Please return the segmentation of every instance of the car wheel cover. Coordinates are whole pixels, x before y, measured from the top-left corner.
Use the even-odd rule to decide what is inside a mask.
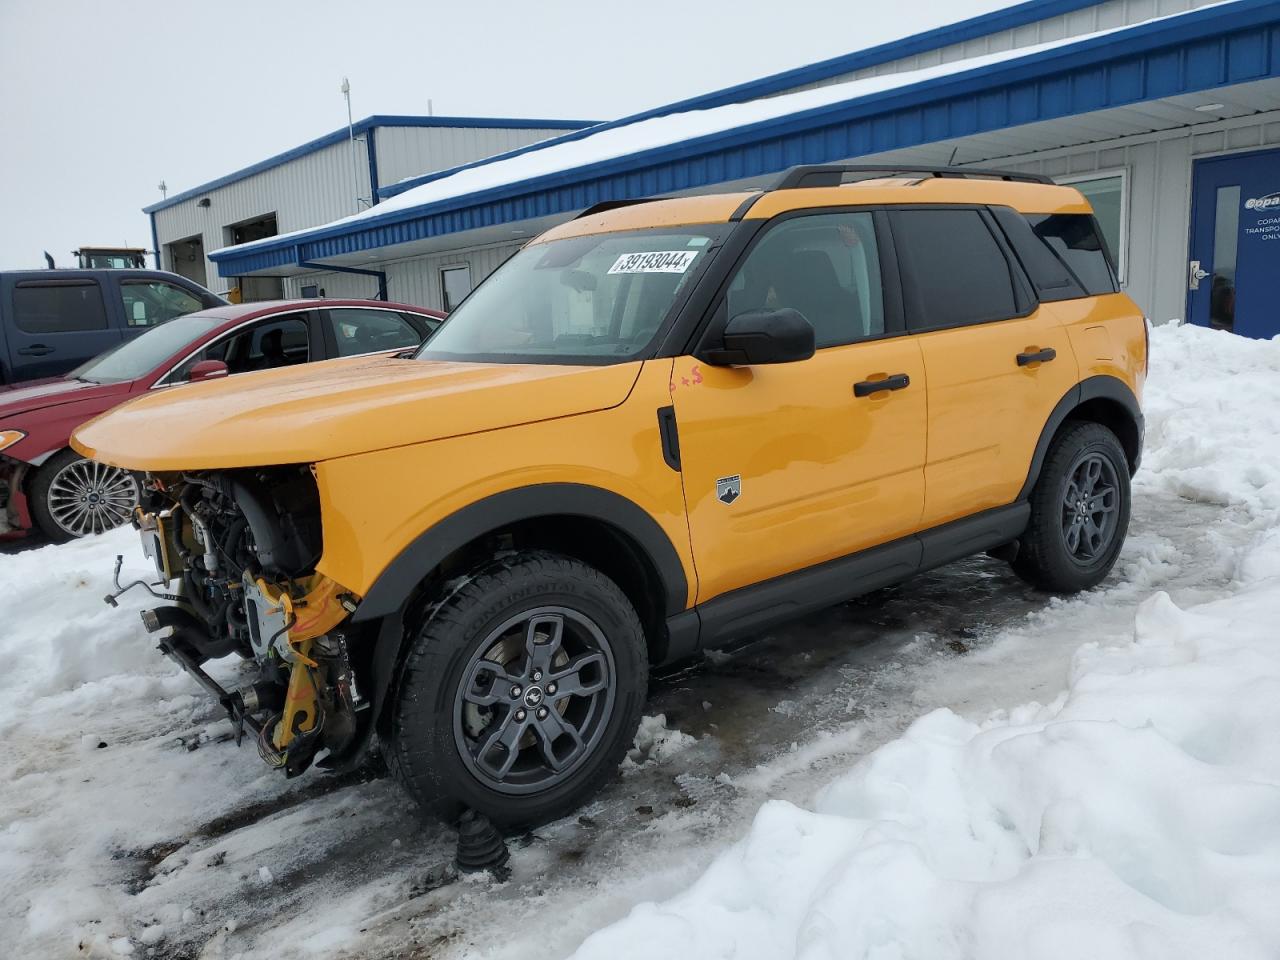
[[[1067,473],[1062,496],[1062,532],[1067,553],[1074,564],[1090,566],[1105,558],[1115,542],[1118,529],[1122,493],[1115,464],[1102,453],[1087,451],[1078,456]]]
[[[516,614],[488,633],[464,666],[454,701],[454,740],[464,765],[486,787],[502,794],[530,794],[553,788],[573,776],[598,747],[613,713],[616,689],[616,672],[612,648],[602,629],[583,612],[560,606],[542,606]]]
[[[128,521],[139,499],[139,490],[135,478],[127,471],[85,459],[78,459],[61,468],[52,479],[46,498],[46,506],[53,521],[62,531],[74,537],[101,533],[119,526]]]

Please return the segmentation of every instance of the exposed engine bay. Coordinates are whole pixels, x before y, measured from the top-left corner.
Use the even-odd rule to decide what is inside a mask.
[[[345,756],[356,744],[361,708],[348,646],[353,631],[341,626],[356,608],[356,598],[314,570],[322,549],[319,496],[309,467],[289,466],[249,470],[155,475],[148,478],[144,500],[135,517],[146,554],[153,559],[172,604],[142,612],[143,623],[150,632],[173,631],[160,639],[160,649],[190,672],[227,709],[239,737],[249,730],[265,762],[293,776],[305,771],[322,749],[329,751],[326,763]],[[257,665],[255,680],[228,692],[202,669],[204,662],[234,653]]]

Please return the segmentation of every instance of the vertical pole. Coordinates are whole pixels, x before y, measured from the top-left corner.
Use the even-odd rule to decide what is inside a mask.
[[[342,81],[341,90],[345,98],[348,116],[348,125],[351,154],[355,212],[359,213],[361,209],[361,194],[359,182],[359,165],[356,138],[354,132],[350,94],[350,85],[348,80],[345,76]]]

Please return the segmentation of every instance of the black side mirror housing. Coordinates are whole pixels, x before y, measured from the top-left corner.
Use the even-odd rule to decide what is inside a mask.
[[[735,315],[725,326],[721,347],[702,351],[699,358],[712,365],[749,365],[783,363],[805,360],[813,356],[815,351],[815,333],[813,327],[799,311],[789,308],[753,311]]]

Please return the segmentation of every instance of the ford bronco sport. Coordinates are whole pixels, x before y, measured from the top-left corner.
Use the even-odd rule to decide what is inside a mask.
[[[1077,191],[1030,175],[963,169],[804,167],[764,191],[604,204],[538,237],[483,283],[415,355],[284,369],[142,397],[79,429],[74,444],[85,456],[149,475],[135,524],[177,602],[142,615],[163,649],[216,696],[269,762],[294,776],[312,764],[343,770],[378,737],[390,768],[417,800],[447,816],[468,806],[509,827],[563,816],[611,777],[638,727],[649,668],[977,552],[989,551],[1041,589],[1073,592],[1097,585],[1113,566],[1125,535],[1144,430],[1139,398],[1147,361],[1147,322],[1119,285],[1090,207]],[[200,664],[233,652],[257,662],[257,682],[228,692]]]

